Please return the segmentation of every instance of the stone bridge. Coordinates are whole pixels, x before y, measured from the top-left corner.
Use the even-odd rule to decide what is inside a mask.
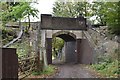
[[[72,30],[46,30],[46,50],[48,63],[51,64],[52,62],[52,39],[53,37],[57,37],[62,38],[65,42],[64,47],[65,45],[65,62],[72,62],[84,64],[91,64],[92,62],[92,55],[93,55],[92,53],[93,51],[88,41],[84,35],[82,31]]]
[[[81,16],[77,18],[73,18],[59,17],[54,17],[50,15],[46,14],[42,14],[44,15],[41,15],[41,26],[40,24],[41,30],[41,44],[42,48],[44,48],[47,55],[47,58],[48,64],[52,64],[52,38],[54,37],[58,37],[62,38],[65,42],[64,47],[65,45],[65,62],[73,62],[83,64],[91,64],[93,61],[93,49],[90,45],[89,41],[88,40],[84,34],[83,32],[87,30],[86,21],[86,19],[85,18]]]

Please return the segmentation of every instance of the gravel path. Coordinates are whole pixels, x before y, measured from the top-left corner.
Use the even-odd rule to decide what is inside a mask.
[[[95,78],[95,75],[94,75],[84,66],[80,64],[74,64],[70,63],[72,64],[57,64],[57,65],[59,68],[59,73],[58,73],[54,76],[52,77],[55,78]]]

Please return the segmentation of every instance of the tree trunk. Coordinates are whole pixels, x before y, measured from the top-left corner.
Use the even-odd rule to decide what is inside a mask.
[[[118,42],[117,40],[118,44],[118,61],[120,61],[120,57],[119,59],[120,55],[120,35],[118,35]],[[120,66],[120,65],[119,64],[119,66]]]
[[[28,12],[28,24],[27,33],[29,31],[30,25],[30,14]]]
[[[39,38],[40,30],[40,26],[38,26],[38,28],[36,32],[36,37],[35,48],[35,52],[38,57],[37,60],[37,71],[41,71],[42,69],[42,63],[40,61],[40,45],[39,47],[40,43],[40,36]]]
[[[45,69],[48,65],[47,60],[46,50],[45,43],[46,38],[45,35],[46,37],[45,30],[41,30],[41,53],[43,57],[43,59],[42,57],[44,63],[44,67]]]

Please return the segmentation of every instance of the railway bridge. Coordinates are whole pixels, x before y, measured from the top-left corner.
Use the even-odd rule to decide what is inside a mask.
[[[77,18],[73,18],[59,17],[53,17],[52,15],[44,14],[42,15],[41,16],[41,26],[40,24],[41,30],[41,48],[44,48],[46,50],[44,51],[40,51],[42,52],[46,52],[48,64],[52,64],[52,39],[53,37],[57,37],[62,38],[65,42],[64,47],[65,45],[65,62],[73,62],[83,64],[91,64],[93,61],[93,49],[88,39],[84,33],[87,31],[87,27],[86,20],[85,18],[81,16]],[[44,49],[40,49],[42,50]]]

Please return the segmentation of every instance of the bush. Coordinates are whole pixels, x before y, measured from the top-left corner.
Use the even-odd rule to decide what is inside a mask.
[[[4,45],[11,41],[15,38],[17,37],[16,32],[11,29],[2,29],[2,34],[0,36],[2,36],[2,44]]]
[[[27,55],[31,50],[29,43],[30,42],[26,40],[21,43],[15,43],[9,47],[12,48],[16,48],[17,50],[18,57],[21,58],[23,56]]]
[[[113,77],[118,77],[118,76],[120,73],[120,69],[118,67],[118,60],[114,60],[116,61],[112,61],[111,63],[107,62],[105,62],[97,64],[93,64],[92,67],[93,68],[98,72],[102,74],[103,76],[108,77],[115,78]]]

